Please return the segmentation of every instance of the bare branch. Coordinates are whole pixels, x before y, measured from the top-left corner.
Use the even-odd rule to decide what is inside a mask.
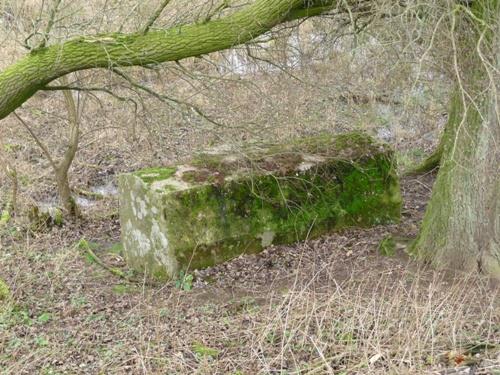
[[[49,162],[53,169],[56,171],[58,167],[51,154],[46,146],[34,132],[28,124],[14,111],[13,113],[15,117],[16,117],[29,133],[40,148]]]
[[[59,7],[62,1],[63,0],[54,0],[54,4],[51,10],[48,22],[46,27],[42,34],[43,39],[42,40],[39,45],[32,49],[35,49],[33,50],[39,49],[45,47],[49,39],[49,35],[55,23],[55,19],[58,12]]]
[[[58,86],[52,85],[47,85],[40,90],[45,91],[71,91],[94,92],[102,92],[112,96],[116,99],[120,101],[128,101],[133,99],[123,97],[118,95],[110,89],[103,87],[84,87],[69,85],[56,85]]]
[[[161,14],[165,8],[170,2],[172,0],[163,0],[162,4],[160,4],[160,5],[150,18],[145,26],[142,31],[143,34],[147,34],[149,30],[153,25],[156,20],[161,16]]]
[[[185,106],[191,109],[195,112],[201,117],[213,124],[219,126],[224,126],[203,113],[203,111],[193,104],[174,98],[168,96],[163,94],[158,93],[151,89],[138,83],[131,77],[119,69],[113,68],[112,71],[119,76],[126,80],[132,86],[145,92],[162,101],[169,101],[181,105]]]
[[[204,20],[203,22],[209,22],[216,14],[221,12],[226,9],[229,8],[230,5],[228,0],[223,0],[223,2],[213,10],[210,8],[207,15]]]

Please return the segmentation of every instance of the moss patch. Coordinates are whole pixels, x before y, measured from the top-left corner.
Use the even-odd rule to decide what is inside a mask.
[[[10,290],[6,283],[1,279],[0,280],[0,303],[9,299],[10,297]]]
[[[379,253],[384,256],[388,256],[393,257],[396,253],[396,242],[394,238],[390,235],[382,239],[378,247]]]
[[[157,167],[153,168],[144,169],[134,173],[134,175],[138,177],[143,181],[148,184],[155,181],[167,179],[174,175],[177,169],[174,167]]]

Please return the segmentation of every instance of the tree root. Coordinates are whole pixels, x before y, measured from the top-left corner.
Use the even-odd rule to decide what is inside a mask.
[[[132,282],[132,280],[121,270],[115,267],[113,267],[109,266],[102,261],[92,250],[89,246],[85,246],[85,250],[89,257],[92,261],[100,266],[104,269],[108,271],[112,274],[121,278],[127,281]]]
[[[86,240],[84,240],[79,242],[78,247],[84,250],[88,256],[90,260],[109,272],[113,275],[118,277],[130,283],[137,284],[142,284],[150,286],[156,286],[157,284],[146,279],[139,279],[128,276],[127,273],[118,268],[114,267],[108,265],[99,258],[90,247]]]
[[[102,194],[86,190],[79,188],[73,188],[73,191],[79,195],[89,198],[97,200],[102,200],[106,197]]]

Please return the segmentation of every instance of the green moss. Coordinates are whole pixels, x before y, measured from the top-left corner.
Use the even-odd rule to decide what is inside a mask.
[[[174,167],[156,167],[154,168],[150,168],[144,169],[134,173],[138,177],[142,179],[147,185],[155,181],[159,181],[167,179],[173,176],[178,169]]]
[[[53,211],[52,216],[55,226],[62,226],[64,219],[62,210],[61,210],[57,208]]]
[[[394,256],[396,252],[396,243],[394,239],[391,235],[390,235],[383,238],[378,247],[378,250],[381,255],[386,256]]]
[[[149,271],[153,271],[149,273],[152,275],[153,279],[160,280],[169,280],[173,277],[172,276],[168,274],[164,267],[159,266],[161,265],[155,264],[151,264],[148,270]]]
[[[137,291],[137,287],[133,285],[125,284],[117,284],[112,287],[113,292],[117,294],[122,295],[136,293]]]
[[[7,284],[0,278],[0,302],[4,301],[10,298],[10,290]]]
[[[383,156],[365,162],[362,167],[353,163],[340,163],[344,166],[341,167],[353,170],[349,173],[340,173],[338,178],[342,179],[343,189],[339,196],[340,205],[345,208],[348,215],[349,221],[347,224],[365,226],[376,225],[385,223],[398,221],[400,215],[401,203],[401,199],[397,177],[395,175],[391,176],[392,167],[390,159]]]
[[[2,210],[0,216],[0,227],[5,225],[10,221],[11,217],[10,212],[7,210]]]
[[[220,351],[216,349],[208,347],[200,343],[196,342],[192,345],[192,349],[195,354],[200,357],[207,357],[216,358],[220,353]]]

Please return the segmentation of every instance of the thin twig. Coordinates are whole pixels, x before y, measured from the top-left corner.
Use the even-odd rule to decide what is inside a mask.
[[[45,47],[49,39],[49,35],[55,23],[55,18],[58,12],[58,9],[62,1],[63,0],[55,0],[54,5],[50,13],[49,20],[45,29],[42,34],[43,39],[42,40],[39,45],[34,48],[35,50],[38,49]]]
[[[206,115],[198,107],[193,104],[174,98],[168,96],[163,94],[158,93],[151,89],[138,83],[131,77],[122,71],[115,68],[110,69],[116,74],[124,79],[128,82],[134,87],[143,91],[149,94],[162,101],[169,101],[175,103],[179,105],[183,105],[191,109],[198,114],[198,115],[214,125],[219,126],[224,126],[217,122]]]
[[[116,99],[120,101],[126,101],[133,100],[128,98],[122,97],[116,94],[111,90],[107,88],[101,87],[84,87],[69,85],[51,85],[49,86],[45,86],[40,90],[47,91],[65,91],[63,90],[81,91],[85,92],[94,91],[103,92],[114,97]]]
[[[56,162],[55,162],[46,146],[39,138],[25,121],[14,111],[13,113],[15,117],[16,117],[29,133],[40,148],[55,171],[58,169]]]
[[[216,14],[221,12],[226,9],[229,8],[230,5],[228,1],[229,0],[225,0],[220,4],[212,11],[211,6],[210,8],[207,14],[207,15],[203,21],[205,23],[210,21]]]
[[[156,20],[161,16],[161,14],[165,8],[170,2],[172,0],[164,0],[150,18],[145,26],[142,31],[142,34],[147,34],[150,29],[153,25]]]

